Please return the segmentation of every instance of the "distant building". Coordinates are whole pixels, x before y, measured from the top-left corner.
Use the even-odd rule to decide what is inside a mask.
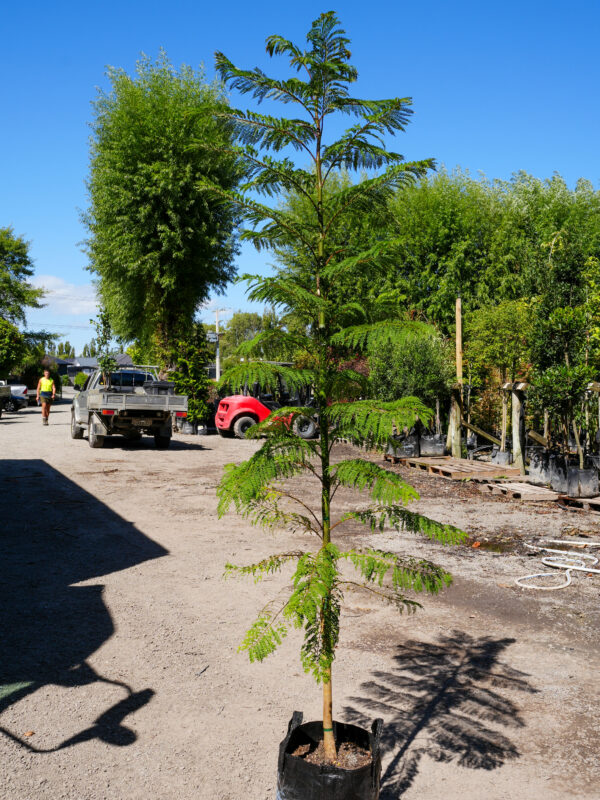
[[[97,357],[79,357],[70,360],[65,372],[72,383],[76,375],[80,372],[90,375],[99,367]],[[126,353],[120,353],[115,356],[118,367],[122,367],[133,366],[133,362],[130,356]]]

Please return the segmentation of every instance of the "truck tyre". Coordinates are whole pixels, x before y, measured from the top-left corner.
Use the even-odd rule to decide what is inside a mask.
[[[84,435],[84,429],[77,424],[74,412],[72,409],[71,414],[71,425],[70,429],[71,433],[71,439],[82,439]]]
[[[10,399],[5,403],[4,410],[10,413],[15,413],[19,411],[20,407],[13,399]]]
[[[99,449],[103,447],[104,443],[105,437],[96,434],[93,428],[93,415],[90,415],[89,419],[88,428],[88,442],[90,447],[95,449]]]
[[[246,433],[248,429],[256,424],[256,419],[250,416],[240,416],[235,422],[233,426],[234,435],[239,439],[244,439]]]
[[[171,441],[171,436],[166,436],[159,434],[154,434],[155,447],[158,449],[164,450],[169,448]]]
[[[306,439],[314,438],[317,430],[317,426],[315,421],[309,417],[305,416],[299,416],[294,423],[294,433],[301,438]]]
[[[221,428],[217,428],[218,433],[221,437],[226,438],[230,438],[233,436],[232,435],[231,431],[222,429]]]

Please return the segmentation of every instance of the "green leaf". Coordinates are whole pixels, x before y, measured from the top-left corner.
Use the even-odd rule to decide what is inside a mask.
[[[350,459],[339,462],[331,467],[332,479],[342,485],[360,490],[367,490],[375,501],[387,505],[398,503],[405,505],[414,500],[420,499],[417,491],[403,480],[400,476],[369,461],[361,459]]]
[[[383,531],[385,527],[390,527],[400,531],[408,531],[412,533],[420,533],[443,544],[460,544],[466,539],[467,534],[454,526],[437,522],[427,517],[399,506],[388,505],[369,509],[347,512],[342,519],[354,519],[370,527],[372,531]]]
[[[415,397],[406,397],[390,403],[369,400],[346,403],[333,403],[324,413],[334,428],[336,437],[348,439],[359,445],[366,444],[371,447],[387,447],[391,436],[395,433],[411,427],[419,420],[427,425],[433,417],[433,412]]]

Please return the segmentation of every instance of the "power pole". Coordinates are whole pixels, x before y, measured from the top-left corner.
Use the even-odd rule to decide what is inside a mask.
[[[220,352],[219,329],[219,311],[224,310],[218,308],[215,310],[216,318],[216,381],[220,380],[221,373],[220,360]]]

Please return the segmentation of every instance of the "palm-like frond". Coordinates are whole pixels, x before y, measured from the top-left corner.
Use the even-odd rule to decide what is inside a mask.
[[[379,348],[388,344],[402,344],[408,340],[425,336],[432,336],[436,333],[433,327],[421,321],[404,319],[394,320],[387,320],[352,326],[342,330],[332,336],[333,344],[344,346],[354,351],[367,351],[373,348]]]
[[[417,491],[403,480],[400,476],[372,462],[358,458],[341,461],[331,467],[332,478],[335,482],[347,487],[360,490],[367,490],[373,499],[378,503],[389,505],[400,503],[406,505],[410,502],[419,498]]]
[[[451,525],[437,522],[425,516],[396,505],[387,505],[367,509],[348,512],[343,516],[341,520],[354,519],[370,527],[372,531],[382,531],[387,527],[402,531],[406,531],[425,535],[432,540],[436,540],[442,544],[459,544],[465,540],[466,534],[461,530]]]
[[[305,555],[305,551],[293,551],[284,553],[272,555],[253,564],[240,566],[229,563],[226,563],[224,577],[229,577],[234,574],[247,576],[246,575],[254,576],[255,583],[270,575],[281,570],[283,566],[291,561],[295,561]]]
[[[401,593],[405,591],[424,592],[436,594],[445,586],[450,585],[452,579],[449,573],[429,561],[403,556],[372,548],[363,551],[351,550],[340,554],[340,557],[350,561],[366,583],[382,586],[388,577],[394,591]]]
[[[246,390],[257,384],[264,391],[276,391],[279,387],[280,381],[284,381],[288,388],[298,390],[311,385],[314,379],[314,374],[311,370],[295,368],[264,361],[254,361],[239,364],[228,369],[221,378],[220,385],[225,386],[234,393]]]
[[[392,435],[405,429],[413,427],[418,419],[427,425],[433,417],[433,412],[416,397],[406,397],[394,402],[358,401],[347,403],[334,403],[324,411],[338,438],[347,438],[353,441],[366,443],[374,447],[387,446]]]

